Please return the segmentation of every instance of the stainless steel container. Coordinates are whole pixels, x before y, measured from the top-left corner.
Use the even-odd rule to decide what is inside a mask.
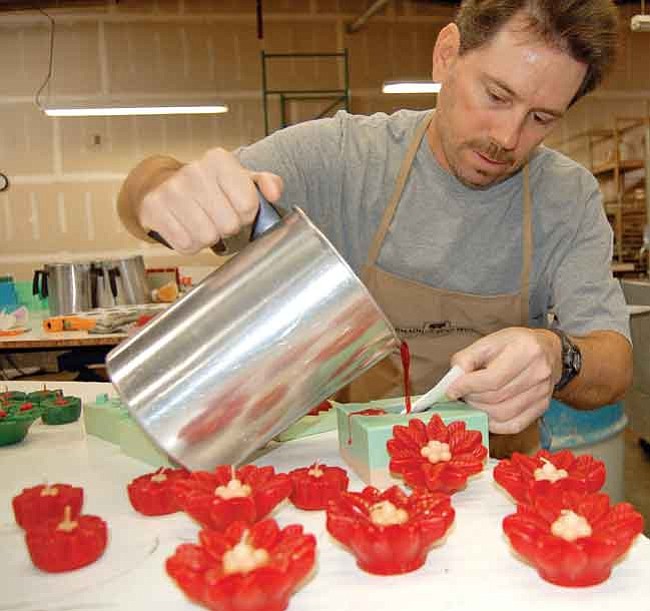
[[[46,264],[42,270],[35,270],[33,280],[33,293],[48,298],[50,315],[55,316],[87,311],[92,308],[90,278],[89,272],[90,264],[86,262],[74,262],[70,263],[62,263]]]
[[[107,308],[122,305],[144,304],[152,301],[145,270],[144,258],[140,255],[112,260],[93,261],[91,269],[93,303],[96,307]]]
[[[152,301],[145,270],[144,258],[140,255],[118,259],[112,262],[117,272],[116,278],[117,282],[117,303],[130,305],[133,304],[144,304]]]
[[[117,270],[112,261],[94,261],[91,265],[90,273],[91,281],[91,294],[93,307],[100,308],[110,308],[115,306],[119,303],[118,300]]]
[[[240,463],[255,450],[399,346],[395,331],[361,282],[328,241],[301,210],[297,209],[216,271],[137,334],[108,353],[107,367],[111,380],[136,420],[162,450],[189,469],[210,469],[219,464]]]

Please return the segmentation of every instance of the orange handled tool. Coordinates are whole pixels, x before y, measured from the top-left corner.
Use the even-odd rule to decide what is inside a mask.
[[[96,320],[73,316],[59,316],[47,318],[43,322],[44,331],[53,332],[87,330],[94,328],[96,325]]]

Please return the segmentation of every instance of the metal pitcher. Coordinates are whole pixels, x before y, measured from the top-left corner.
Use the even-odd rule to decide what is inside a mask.
[[[280,220],[273,208],[261,199],[260,213],[254,227],[254,241],[134,336],[111,351],[106,360],[109,375],[123,402],[150,438],[175,461],[191,469],[210,469],[219,464],[237,464],[317,405],[399,347],[399,340],[392,326],[359,279],[326,238],[298,207]]]
[[[55,316],[87,311],[92,308],[90,277],[89,273],[90,264],[86,262],[72,262],[68,263],[58,263],[46,264],[43,269],[34,271],[33,282],[33,294],[38,295],[42,298],[48,298],[50,315]]]
[[[151,302],[151,296],[146,275],[144,260],[141,255],[137,255],[119,259],[94,261],[91,267],[92,294],[95,307],[107,308],[122,305],[144,304]]]

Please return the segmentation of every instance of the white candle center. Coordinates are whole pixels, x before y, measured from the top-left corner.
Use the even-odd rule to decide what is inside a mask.
[[[552,524],[551,529],[552,534],[567,541],[574,541],[579,538],[587,537],[592,534],[592,529],[589,523],[584,516],[579,515],[568,509],[563,509],[559,518]]]
[[[422,447],[420,453],[432,463],[435,464],[442,461],[447,462],[451,460],[452,456],[449,448],[449,444],[434,440],[430,440],[428,444]]]
[[[150,478],[150,481],[157,483],[161,483],[167,481],[167,477],[164,473],[160,472],[155,474]]]
[[[58,488],[55,487],[57,486],[51,486],[45,485],[45,486],[41,491],[40,496],[57,496],[59,492]]]
[[[557,469],[553,463],[542,457],[541,459],[544,463],[542,467],[535,469],[534,474],[535,481],[546,480],[551,482],[555,482],[568,476],[568,472],[563,469]]]
[[[225,574],[238,573],[247,573],[267,564],[269,560],[269,555],[266,549],[260,548],[255,548],[246,541],[242,540],[229,550],[225,552],[222,559],[223,565],[223,571]]]
[[[226,486],[220,485],[216,489],[214,494],[224,499],[229,499],[249,496],[251,492],[250,486],[246,484],[242,484],[240,480],[236,478],[230,480]]]
[[[389,501],[382,501],[370,507],[370,518],[373,523],[379,525],[389,525],[402,524],[408,521],[408,514],[403,508],[398,508]]]
[[[323,477],[324,473],[318,465],[313,466],[308,472],[309,475],[318,478]]]

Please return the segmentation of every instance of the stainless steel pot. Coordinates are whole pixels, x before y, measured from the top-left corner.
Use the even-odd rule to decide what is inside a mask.
[[[96,261],[91,266],[91,288],[93,306],[104,308],[120,305],[144,304],[151,302],[151,296],[146,275],[144,260],[142,256],[138,255],[130,257],[112,260]]]
[[[113,307],[119,303],[118,298],[118,287],[117,280],[118,272],[112,261],[95,261],[90,265],[91,288],[92,303],[95,308],[108,308]]]
[[[395,331],[361,282],[329,242],[299,208],[295,210],[216,271],[137,334],[110,352],[106,362],[110,378],[132,415],[160,448],[189,469],[210,469],[219,464],[237,464],[303,415],[400,346]]]
[[[113,261],[114,268],[117,270],[116,276],[117,284],[117,303],[130,305],[133,304],[144,304],[152,301],[147,279],[146,274],[144,260],[141,255],[138,255],[129,257],[117,259]]]
[[[62,263],[46,264],[43,269],[34,271],[33,282],[33,294],[48,299],[50,315],[57,316],[86,311],[92,308],[91,290],[89,272],[90,264],[82,262]]]

